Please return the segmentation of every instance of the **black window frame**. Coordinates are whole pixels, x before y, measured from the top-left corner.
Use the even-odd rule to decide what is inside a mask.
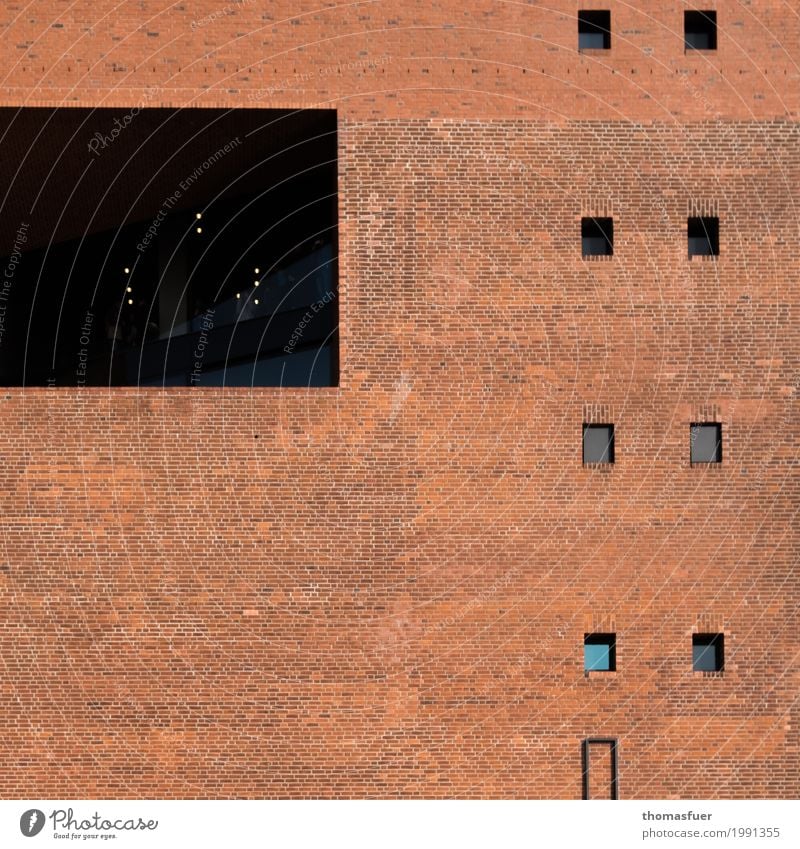
[[[612,423],[588,423],[584,422],[582,434],[582,460],[584,466],[615,465],[615,425]],[[604,460],[587,460],[586,455],[586,434],[588,430],[598,430],[602,428],[610,429],[610,438],[606,444],[607,446],[608,459]]]
[[[616,633],[606,632],[584,633],[584,648],[588,645],[593,645],[608,646],[609,665],[607,669],[593,669],[587,668],[586,664],[585,651],[584,652],[584,671],[587,676],[591,672],[602,673],[617,672],[616,659],[616,643],[617,645]]]
[[[581,220],[581,252],[583,257],[614,256],[614,230],[613,217],[603,217],[583,216]],[[602,242],[605,250],[598,250],[592,249]]]
[[[578,10],[578,48],[579,52],[590,50],[611,50],[611,10]],[[582,43],[587,37],[601,35],[603,40],[602,45],[588,44]]]
[[[723,447],[722,424],[718,422],[703,421],[690,423],[690,465],[694,466],[697,465],[705,466],[721,464],[723,457]],[[695,459],[694,449],[696,443],[695,430],[702,428],[714,428],[717,434],[716,445],[716,459],[711,460],[703,459]]]
[[[716,256],[720,255],[720,222],[718,216],[688,216],[687,221],[687,244],[688,256],[690,260],[695,257]],[[705,245],[709,248],[706,250],[701,247]]]
[[[723,672],[725,667],[724,636],[723,632],[712,633],[704,632],[692,634],[692,666],[693,672]],[[714,654],[715,668],[711,669],[698,668],[696,664],[695,655],[695,648],[700,646],[705,647],[713,646],[715,650]]]
[[[718,41],[717,34],[718,30],[716,10],[684,10],[684,52],[705,51],[716,51]],[[708,37],[708,42],[707,46],[697,46],[689,41],[696,36]]]

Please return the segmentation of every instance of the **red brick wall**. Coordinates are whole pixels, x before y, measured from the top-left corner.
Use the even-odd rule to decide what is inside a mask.
[[[581,741],[588,736],[618,738],[620,797],[798,797],[797,635],[798,227],[797,22],[779,2],[717,3],[722,29],[718,55],[684,56],[680,36],[684,3],[591,4],[612,9],[613,48],[609,57],[577,55],[573,4],[447,3],[271,4],[268,19],[261,3],[220,4],[210,1],[174,6],[145,3],[4,7],[3,49],[18,56],[4,87],[3,104],[73,103],[179,105],[336,105],[340,114],[342,379],[337,390],[6,390],[1,392],[0,483],[4,497],[0,584],[0,794],[7,797],[177,797],[434,796],[581,797]],[[715,261],[686,259],[686,216],[699,208],[720,214],[722,255]],[[615,468],[581,467],[581,423],[602,418],[617,424]],[[721,420],[725,462],[718,468],[689,467],[689,422]],[[616,255],[608,261],[580,258],[580,216],[614,215]],[[586,631],[617,632],[617,673],[584,677],[581,644]],[[725,633],[726,668],[721,677],[691,672],[691,634]]]
[[[274,106],[334,105],[363,119],[386,115],[531,116],[554,122],[580,118],[678,121],[733,116],[748,118],[797,117],[800,98],[800,18],[781,0],[695,2],[643,0],[635,4],[610,0],[528,2],[413,0],[363,0],[357,3],[309,0],[194,0],[186,2],[135,0],[34,0],[30,3],[6,3],[0,11],[5,59],[4,103],[131,104],[156,87],[155,102],[168,104],[209,103]],[[720,44],[716,53],[685,54],[683,46],[683,10],[717,8]],[[603,8],[612,10],[612,50],[577,54],[577,8]]]

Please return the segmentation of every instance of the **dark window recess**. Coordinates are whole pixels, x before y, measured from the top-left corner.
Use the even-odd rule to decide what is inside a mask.
[[[715,217],[690,217],[688,221],[688,251],[689,257],[700,256],[719,255],[719,219]]]
[[[724,634],[694,634],[692,638],[692,659],[694,671],[722,671],[724,667]]]
[[[717,24],[716,11],[684,11],[685,46],[686,50],[717,50]]]
[[[604,463],[614,463],[614,424],[583,424],[583,464]]]
[[[722,459],[722,442],[721,423],[693,423],[690,427],[690,460],[691,464],[700,463],[720,463]]]
[[[611,12],[606,10],[586,10],[578,12],[579,50],[592,49],[610,49],[611,43]]]
[[[615,634],[605,634],[596,633],[584,635],[584,665],[585,671],[616,671],[616,639]]]
[[[25,152],[0,158],[0,184],[9,188],[0,216],[0,264],[14,271],[3,297],[4,321],[0,334],[0,384],[8,386],[329,386],[338,384],[337,297],[337,118],[334,110],[205,109],[144,108],[135,113],[119,108],[4,108],[0,110],[0,135],[9,150]]]
[[[613,218],[581,218],[582,254],[586,256],[613,255]]]

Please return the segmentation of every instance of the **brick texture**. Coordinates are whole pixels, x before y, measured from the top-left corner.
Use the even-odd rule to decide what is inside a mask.
[[[581,797],[581,740],[617,738],[620,798],[734,797],[796,798],[800,793],[798,717],[798,344],[799,20],[783,2],[717,3],[721,37],[716,54],[684,55],[681,2],[587,3],[612,10],[612,51],[578,55],[574,3],[270,2],[99,2],[8,4],[0,10],[6,67],[2,105],[51,104],[148,105],[331,106],[339,109],[341,386],[325,390],[2,389],[0,442],[3,530],[0,557],[0,795],[7,797]],[[589,468],[581,466],[581,423],[609,417],[616,427],[616,463]],[[685,220],[692,212],[720,217],[720,257],[687,259]],[[586,214],[614,216],[614,256],[582,260],[579,219]],[[723,464],[690,467],[689,424],[722,422]],[[583,674],[583,634],[617,632],[617,672]],[[694,633],[725,633],[725,672],[693,673],[690,642]]]

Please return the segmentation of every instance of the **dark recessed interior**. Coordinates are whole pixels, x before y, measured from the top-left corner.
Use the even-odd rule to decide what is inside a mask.
[[[710,256],[719,254],[719,219],[715,217],[693,217],[688,219],[688,247],[689,257],[698,256]]]
[[[685,48],[691,50],[715,50],[717,46],[717,30],[716,11],[684,11],[685,27]]]
[[[722,671],[724,667],[724,634],[718,633],[716,634],[694,634],[692,640],[693,653],[692,658],[694,671],[703,671],[707,672]]]
[[[607,10],[583,10],[578,12],[579,49],[610,49],[611,43],[611,12]]]
[[[335,385],[338,381],[337,299],[337,155],[336,116],[333,110],[101,109],[0,108],[0,134],[5,154],[0,164],[0,179],[5,190],[0,211],[0,253],[4,273],[0,288],[0,382],[4,385],[200,385]]]
[[[582,255],[587,256],[594,256],[613,255],[613,218],[582,218],[581,226],[582,244]]]

